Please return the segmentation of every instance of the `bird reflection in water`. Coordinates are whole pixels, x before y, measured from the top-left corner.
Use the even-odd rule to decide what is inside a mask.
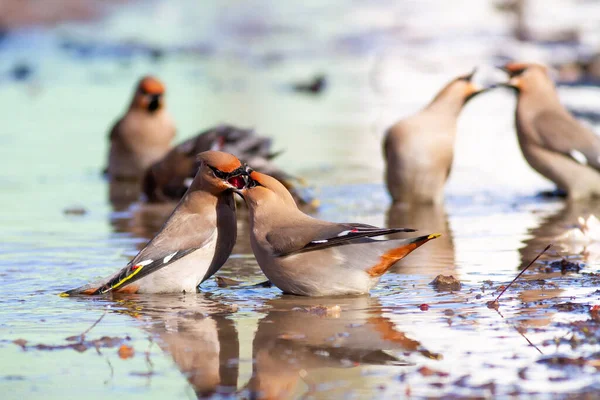
[[[163,351],[170,354],[179,369],[188,381],[198,398],[204,398],[235,393],[238,376],[239,344],[238,334],[234,321],[230,319],[232,310],[229,306],[215,302],[200,294],[192,296],[176,295],[135,295],[115,294],[113,298],[122,309],[115,311],[127,313],[143,321],[144,327]]]
[[[528,232],[531,238],[524,241],[525,246],[518,250],[521,257],[520,271],[545,247],[550,243],[554,244],[554,251],[545,259],[554,261],[559,260],[564,256],[569,256],[569,261],[587,263],[596,261],[600,256],[600,246],[594,242],[584,243],[572,240],[565,233],[576,228],[580,217],[587,219],[589,215],[600,216],[600,204],[592,202],[582,201],[578,202],[564,202],[556,212],[540,218],[540,223]],[[555,312],[551,310],[552,303],[544,300],[556,298],[562,295],[564,290],[557,286],[558,279],[564,272],[556,268],[547,268],[539,269],[539,262],[520,278],[524,281],[525,288],[519,292],[519,299],[530,306],[520,309],[520,324],[528,326],[545,326],[550,323]]]
[[[387,213],[387,227],[404,227],[416,229],[420,232],[430,232],[441,233],[440,237],[428,244],[427,251],[416,251],[396,264],[395,269],[403,273],[436,276],[440,274],[448,275],[455,272],[455,253],[452,232],[450,228],[447,214],[443,205],[416,205],[409,207],[400,203],[395,203],[390,206]]]
[[[381,306],[377,299],[369,296],[350,297],[314,298],[290,296],[283,296],[265,303],[271,309],[266,316],[260,320],[253,342],[253,376],[241,394],[254,398],[267,399],[296,398],[302,395],[309,395],[318,387],[328,387],[327,396],[333,398],[343,397],[350,390],[361,388],[369,384],[369,377],[364,375],[364,366],[405,366],[413,356],[438,359],[440,355],[429,352],[417,341],[396,330],[393,323],[382,315]],[[347,376],[347,383],[341,387],[327,385],[328,382],[339,381]],[[341,369],[346,369],[348,373],[342,373]]]

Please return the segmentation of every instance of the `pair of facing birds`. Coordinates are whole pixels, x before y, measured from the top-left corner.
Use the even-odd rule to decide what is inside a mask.
[[[560,194],[566,195],[571,200],[583,200],[600,196],[600,138],[590,129],[578,122],[562,104],[547,68],[539,64],[511,62],[501,68],[508,74],[508,81],[499,85],[515,89],[518,94],[515,121],[518,140],[523,156],[532,168],[555,184]],[[476,87],[471,81],[472,74],[454,79],[438,93],[431,103],[420,112],[395,124],[387,131],[384,143],[384,152],[387,163],[386,180],[388,189],[395,202],[407,204],[442,204],[444,196],[444,187],[452,167],[454,141],[459,113],[468,100],[488,89]]]
[[[188,190],[158,234],[138,254],[127,266],[113,275],[98,282],[65,292],[63,296],[76,295],[99,295],[109,293],[150,293],[195,292],[198,286],[219,270],[227,260],[235,243],[237,232],[234,192],[242,196],[249,210],[250,243],[258,264],[268,279],[285,293],[310,296],[317,296],[367,293],[390,267],[418,247],[439,235],[429,235],[405,239],[378,240],[373,237],[415,230],[402,228],[380,228],[364,224],[327,222],[310,217],[299,210],[289,191],[278,180],[244,166],[235,156],[224,152],[208,151],[199,154],[200,167]]]
[[[235,242],[235,210],[231,192],[242,194],[250,211],[251,245],[259,265],[267,277],[284,292],[305,295],[329,295],[367,293],[393,264],[436,235],[396,240],[376,240],[372,237],[413,230],[401,228],[384,229],[360,224],[339,224],[316,220],[302,213],[285,187],[275,179],[255,171],[248,173],[234,156],[209,151],[200,155],[200,168],[186,194],[160,232],[122,271],[100,282],[69,291],[64,294],[101,294],[111,292],[170,292],[193,291],[224,264]],[[573,200],[600,196],[600,141],[595,134],[578,123],[562,105],[546,67],[537,64],[509,63],[503,69],[511,76],[506,85],[515,88],[519,95],[516,113],[516,126],[519,143],[525,158],[534,169],[552,181]],[[457,117],[466,101],[482,91],[471,83],[472,74],[452,80],[421,113],[401,121],[387,131],[384,147],[387,164],[386,175],[387,187],[396,203],[442,203],[443,189],[451,168]],[[111,132],[111,156],[108,173],[117,174],[127,170],[119,167],[120,160],[131,159],[134,145],[122,146],[123,138],[118,129],[124,117]],[[139,105],[154,112],[161,107],[154,92],[162,93],[163,88],[151,81],[141,83],[130,110]],[[147,164],[149,159],[156,159],[162,149],[136,165]],[[146,128],[156,130],[156,122]],[[118,150],[119,144],[130,154]]]

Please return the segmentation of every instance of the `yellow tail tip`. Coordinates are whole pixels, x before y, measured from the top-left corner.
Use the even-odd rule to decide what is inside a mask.
[[[441,236],[441,234],[439,233],[433,233],[435,234],[431,234],[426,238],[429,240],[437,238]]]
[[[62,297],[70,297],[70,295],[68,293],[64,292],[62,293],[60,293],[59,296]]]

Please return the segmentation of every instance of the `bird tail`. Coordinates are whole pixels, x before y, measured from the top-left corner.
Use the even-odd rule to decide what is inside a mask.
[[[440,236],[440,234],[432,234],[418,237],[403,239],[389,241],[388,243],[393,243],[395,246],[380,256],[380,261],[366,271],[371,277],[378,277],[382,275],[394,264],[411,253],[411,252],[427,242]]]
[[[60,297],[80,296],[83,295],[92,295],[99,294],[100,285],[96,284],[87,284],[80,287],[76,288],[60,293]]]

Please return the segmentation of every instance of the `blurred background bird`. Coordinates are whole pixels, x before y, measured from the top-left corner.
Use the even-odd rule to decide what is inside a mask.
[[[515,125],[520,146],[523,155],[532,168],[551,181],[572,200],[579,200],[594,197],[600,197],[600,137],[587,127],[577,121],[562,104],[546,66],[538,64],[512,62],[503,67],[510,77],[506,86],[516,89],[518,98],[515,116]]]

